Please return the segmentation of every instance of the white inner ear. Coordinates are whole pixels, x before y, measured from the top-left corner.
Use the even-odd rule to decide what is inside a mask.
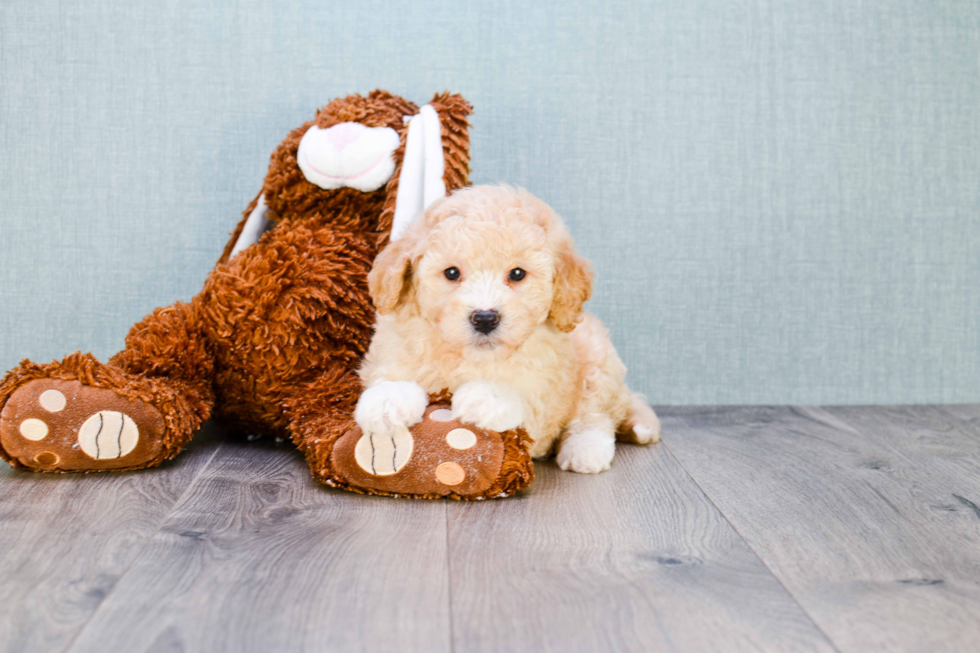
[[[390,240],[394,241],[398,239],[416,215],[420,214],[424,210],[423,182],[424,160],[423,137],[424,126],[419,114],[409,119],[406,146],[401,169],[396,199],[396,204]]]
[[[446,189],[443,177],[445,168],[440,121],[437,113],[431,105],[425,105],[420,109],[420,113],[409,119],[405,153],[402,164],[396,200],[396,204],[390,240],[395,241],[402,235],[412,221],[436,200],[446,195]]]
[[[438,114],[431,105],[425,105],[420,110],[424,128],[424,203],[423,210],[429,206],[436,200],[446,196],[446,186],[443,178],[444,172],[444,155],[442,141],[442,126]]]
[[[268,208],[264,199],[264,195],[260,195],[257,205],[249,215],[238,239],[233,247],[229,260],[246,248],[258,241],[261,236],[272,228],[275,224],[272,220],[268,218]]]

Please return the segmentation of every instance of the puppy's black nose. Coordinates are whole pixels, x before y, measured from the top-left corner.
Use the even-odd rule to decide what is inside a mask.
[[[476,330],[484,334],[488,334],[494,330],[498,325],[500,316],[496,310],[478,310],[471,313],[470,320]]]

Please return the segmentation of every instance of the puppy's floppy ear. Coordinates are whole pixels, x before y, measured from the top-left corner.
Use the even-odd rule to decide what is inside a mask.
[[[395,242],[389,243],[378,255],[368,276],[369,293],[379,314],[386,314],[395,310],[408,290],[411,277],[411,253],[419,239],[417,231],[413,229]]]
[[[590,298],[592,291],[592,268],[590,262],[576,253],[570,236],[563,234],[556,243],[555,252],[555,265],[554,294],[549,316],[560,331],[571,332],[582,318],[584,303]]]
[[[564,332],[571,332],[583,317],[583,305],[591,297],[593,272],[590,262],[576,253],[572,239],[557,213],[549,206],[523,189],[517,189],[516,193],[522,207],[528,211],[538,225],[545,229],[553,254],[555,270],[553,288],[553,298],[549,313],[549,317],[558,329]]]

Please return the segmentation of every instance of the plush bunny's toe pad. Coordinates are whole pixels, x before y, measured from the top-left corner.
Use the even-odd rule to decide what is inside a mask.
[[[24,384],[13,393],[0,412],[0,444],[12,460],[13,465],[46,472],[101,471],[139,468],[159,459],[163,446],[164,419],[157,409],[142,401],[125,398],[108,389],[91,387],[75,380],[37,379]]]
[[[336,441],[331,455],[333,471],[332,478],[326,482],[352,490],[380,494],[431,498],[444,497],[474,499],[506,496],[526,486],[534,476],[523,431],[493,432],[454,420],[449,403],[432,403],[426,410],[423,420],[404,433],[394,433],[389,436],[367,436],[354,424]]]

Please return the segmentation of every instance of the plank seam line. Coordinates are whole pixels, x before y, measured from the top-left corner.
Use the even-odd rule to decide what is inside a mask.
[[[452,563],[449,523],[449,504],[447,499],[442,499],[445,503],[444,507],[446,535],[446,561],[447,571],[449,626],[449,632],[450,652],[455,653],[454,618],[453,603]]]
[[[729,525],[742,541],[756,557],[770,575],[800,609],[835,652],[842,653],[836,643],[802,604],[792,591],[788,588],[735,525],[714,501],[711,497],[679,459],[667,444],[666,440],[662,439],[661,443],[670,455],[713,507]]]
[[[124,578],[133,568],[142,553],[160,531],[164,525],[184,500],[204,472],[211,464],[224,443],[219,443],[208,459],[190,481],[185,489],[159,521],[157,528],[151,531],[130,564],[119,576],[111,588],[102,598],[97,606],[88,619],[62,651],[62,653],[67,653],[73,648],[80,637],[90,625],[106,600],[110,597]]]

